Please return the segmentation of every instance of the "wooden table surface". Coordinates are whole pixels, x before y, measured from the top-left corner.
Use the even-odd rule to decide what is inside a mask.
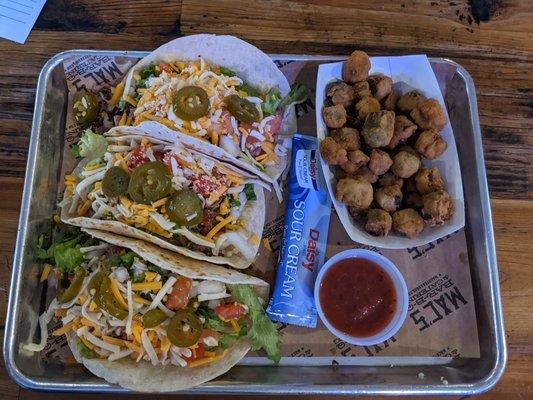
[[[79,48],[149,50],[177,36],[204,32],[238,35],[268,52],[326,54],[347,54],[356,47],[376,55],[423,53],[452,59],[464,66],[472,75],[476,86],[496,237],[509,357],[505,374],[494,389],[479,398],[488,399],[533,397],[533,229],[533,198],[532,194],[533,156],[533,4],[530,0],[413,1],[359,0],[242,1],[238,0],[131,1],[115,0],[48,0],[26,44],[20,45],[0,39],[0,212],[3,219],[0,225],[0,331],[3,338],[6,303],[26,161],[37,77],[42,66],[52,55],[63,50]],[[69,399],[70,395],[44,394],[21,389],[9,379],[2,363],[0,367],[0,398],[7,399]],[[77,399],[97,399],[105,396],[77,395]]]

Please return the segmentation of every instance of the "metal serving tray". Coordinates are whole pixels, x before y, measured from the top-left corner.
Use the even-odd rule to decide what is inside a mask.
[[[223,376],[186,392],[191,393],[252,393],[382,395],[446,394],[465,395],[483,392],[492,387],[502,375],[506,360],[506,352],[495,247],[475,89],[471,76],[464,68],[450,60],[439,58],[430,58],[431,63],[437,75],[455,69],[455,73],[448,82],[446,101],[458,148],[465,191],[465,200],[467,217],[466,230],[481,352],[479,358],[459,358],[445,365],[387,366],[308,366],[304,367],[284,366],[237,366]],[[108,392],[119,393],[127,390],[109,384],[91,374],[80,365],[44,364],[37,354],[29,355],[19,350],[21,344],[33,336],[37,323],[37,316],[42,311],[44,298],[34,265],[33,251],[36,236],[49,227],[49,217],[56,207],[55,203],[60,171],[67,100],[66,82],[62,62],[72,56],[100,55],[142,57],[147,52],[131,52],[72,50],[57,54],[45,64],[39,77],[24,189],[13,266],[4,343],[4,358],[9,375],[21,386],[32,389],[52,391]],[[344,57],[285,55],[272,55],[276,60],[303,60],[325,62],[340,60]],[[444,385],[440,377],[445,377],[448,383]],[[420,379],[419,373],[424,373],[424,379]]]

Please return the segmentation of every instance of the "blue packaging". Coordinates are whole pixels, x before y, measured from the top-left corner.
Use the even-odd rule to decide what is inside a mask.
[[[314,284],[318,271],[324,262],[331,210],[331,200],[319,165],[317,137],[294,134],[292,142],[291,167],[288,185],[288,196],[285,215],[283,239],[273,292],[266,311],[270,318],[274,321],[307,327],[316,327],[317,315],[314,299]]]

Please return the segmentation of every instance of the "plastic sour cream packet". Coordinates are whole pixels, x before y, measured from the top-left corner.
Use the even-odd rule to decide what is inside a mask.
[[[285,215],[283,239],[279,263],[277,267],[276,277],[274,290],[266,311],[270,318],[275,321],[307,327],[315,327],[317,322],[317,313],[314,301],[313,291],[316,276],[324,261],[331,209],[331,200],[319,165],[317,139],[313,137],[295,134],[292,143],[291,168],[288,185],[288,196]]]

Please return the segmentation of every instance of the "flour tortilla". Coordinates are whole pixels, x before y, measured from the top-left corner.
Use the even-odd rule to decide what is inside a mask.
[[[250,349],[250,342],[243,338],[230,348],[226,356],[222,359],[206,365],[194,368],[185,368],[172,365],[163,366],[159,365],[154,366],[148,361],[136,362],[130,358],[126,358],[112,362],[105,360],[83,358],[77,348],[77,336],[71,331],[67,336],[69,345],[77,361],[85,366],[89,371],[111,383],[139,392],[170,392],[182,390],[199,385],[225,373],[242,359]],[[117,235],[108,232],[90,229],[81,229],[86,233],[96,238],[112,244],[130,249],[144,259],[162,268],[192,279],[205,279],[217,281],[229,284],[246,284],[254,286],[257,293],[265,299],[268,294],[268,284],[261,279],[211,264],[205,261],[190,259],[143,241]]]
[[[229,257],[223,256],[209,256],[199,251],[189,249],[185,247],[171,243],[165,239],[118,221],[94,219],[89,217],[79,217],[68,212],[72,201],[62,201],[61,218],[63,222],[84,228],[104,230],[113,233],[146,241],[175,252],[197,260],[203,260],[217,264],[227,264],[238,269],[248,268],[254,260],[259,248],[260,242],[252,243],[249,239],[252,234],[261,239],[265,220],[265,199],[263,189],[260,185],[253,184],[256,200],[247,202],[241,214],[241,219],[244,223],[244,227],[230,232],[223,233],[229,243],[245,251]],[[121,127],[110,130],[106,135],[111,136],[121,136],[125,138],[132,138],[143,132],[136,127]],[[249,174],[223,162],[226,167],[236,171],[249,178],[254,178]],[[85,166],[83,160],[74,170],[72,174],[79,175]],[[163,143],[165,141],[147,136],[149,140],[155,143]],[[193,154],[196,150],[189,149]]]
[[[125,79],[125,86],[124,93],[133,96],[135,91],[133,73],[143,69],[151,63],[162,61],[169,63],[177,61],[191,61],[196,60],[200,57],[212,64],[225,67],[235,71],[240,78],[262,91],[267,91],[273,87],[277,87],[283,97],[290,92],[290,85],[285,77],[269,56],[251,44],[232,36],[207,34],[200,34],[178,38],[161,46],[142,59],[130,70]],[[204,153],[233,164],[251,172],[267,182],[273,182],[281,175],[287,166],[289,156],[280,157],[280,163],[268,167],[264,173],[251,164],[233,156],[224,149],[178,131],[173,130],[157,122],[151,121],[144,121],[139,126],[144,130],[154,135],[163,135],[167,137],[174,137]],[[292,134],[297,130],[295,108],[292,106],[285,110],[278,138]]]
[[[77,337],[72,331],[66,335],[69,346],[77,362],[82,364],[93,374],[104,379],[109,382],[134,391],[151,393],[164,392],[174,392],[194,387],[211,380],[227,372],[244,357],[250,348],[250,343],[246,340],[241,340],[234,345],[223,359],[201,366],[193,368],[185,368],[172,365],[160,366],[153,366],[148,360],[137,363],[131,359],[123,359],[111,362],[106,360],[90,359],[82,357],[77,347]]]

